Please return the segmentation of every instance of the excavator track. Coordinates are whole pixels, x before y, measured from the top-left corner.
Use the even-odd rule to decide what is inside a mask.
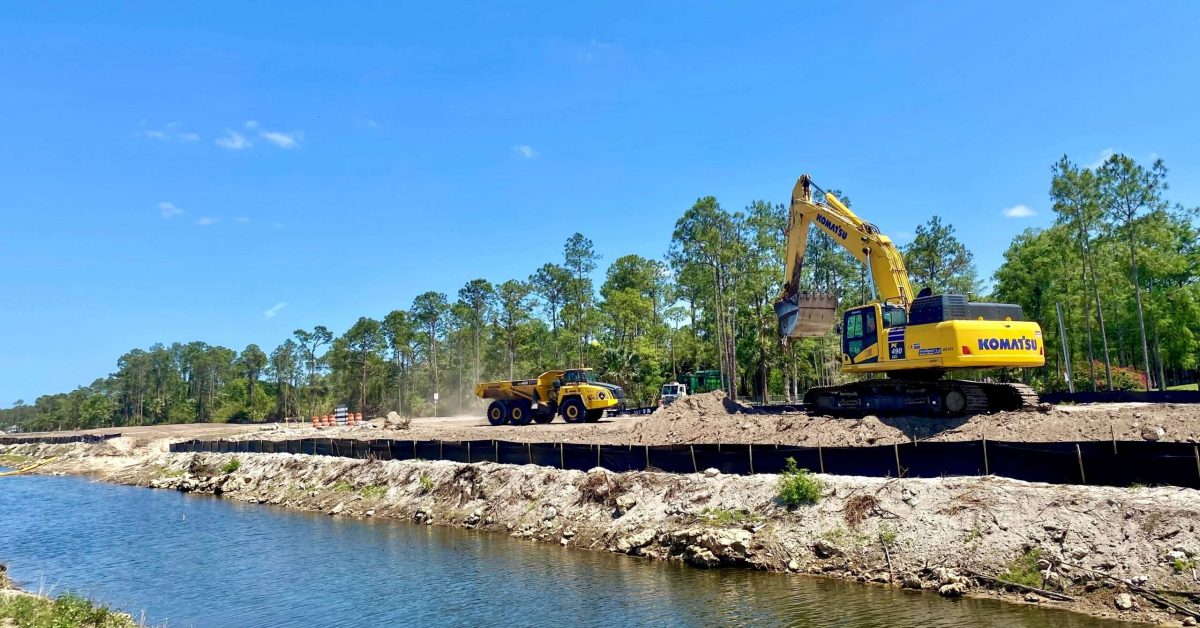
[[[993,383],[945,379],[931,380],[879,379],[856,382],[835,386],[809,388],[805,396],[805,404],[810,413],[844,416],[881,415],[915,415],[937,417],[956,417],[1036,408],[1039,403],[1038,395],[1029,387],[1022,384]]]

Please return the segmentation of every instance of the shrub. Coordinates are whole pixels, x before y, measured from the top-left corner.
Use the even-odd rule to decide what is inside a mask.
[[[743,510],[737,510],[721,508],[710,508],[704,510],[701,514],[702,519],[708,524],[721,527],[736,526],[743,526],[749,524],[755,524],[762,521],[762,517],[756,514]]]
[[[426,494],[432,491],[434,487],[434,483],[432,479],[426,474],[422,474],[419,479],[419,483],[422,494]]]
[[[1038,588],[1042,586],[1042,579],[1038,562],[1042,555],[1041,549],[1033,548],[1026,551],[1007,565],[1005,569],[998,575],[997,579],[1007,582]]]
[[[794,458],[789,457],[786,461],[786,467],[778,482],[778,496],[782,503],[789,507],[814,504],[819,501],[823,487],[822,482],[811,474],[807,469],[799,469]]]
[[[127,615],[114,612],[103,606],[95,606],[86,599],[74,594],[67,593],[53,600],[30,596],[8,596],[0,597],[0,618],[11,620],[18,626],[28,626],[36,628],[56,628],[62,626],[92,626],[102,628],[119,628],[136,626],[135,622]],[[5,621],[0,621],[5,625],[10,625]]]
[[[238,458],[234,457],[227,462],[221,469],[222,472],[227,474],[235,472],[239,469],[241,464]]]

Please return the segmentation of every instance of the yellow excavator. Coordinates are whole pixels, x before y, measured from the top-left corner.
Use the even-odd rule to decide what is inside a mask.
[[[850,374],[884,374],[886,378],[872,378],[835,386],[808,388],[803,401],[812,411],[834,415],[907,414],[954,417],[1036,406],[1038,396],[1026,385],[947,379],[943,376],[950,370],[1004,367],[1042,367],[1045,352],[1041,330],[1036,322],[1025,321],[1020,305],[969,302],[965,295],[946,294],[934,295],[928,287],[914,295],[900,250],[874,225],[861,219],[834,195],[818,188],[806,174],[798,180],[793,190],[788,216],[785,284],[775,307],[784,343],[793,338],[823,336],[835,324],[841,336],[841,371]],[[814,224],[866,266],[866,274],[876,301],[846,310],[837,321],[838,300],[835,294],[800,291],[801,270],[810,228]]]

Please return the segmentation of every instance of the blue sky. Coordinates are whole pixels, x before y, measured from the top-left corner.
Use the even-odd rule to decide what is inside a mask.
[[[606,263],[625,253],[662,257],[676,218],[699,196],[712,194],[731,210],[759,198],[783,203],[797,175],[808,171],[822,187],[844,189],[862,214],[902,241],[934,212],[953,222],[988,276],[1014,233],[1048,223],[1049,166],[1063,153],[1086,165],[1112,149],[1145,161],[1160,155],[1171,170],[1172,200],[1200,204],[1200,36],[1200,5],[1193,3],[698,3],[640,2],[450,5],[446,3],[191,3],[127,3],[0,4],[0,400],[0,405],[70,389],[112,371],[120,353],[157,342],[202,340],[239,349],[254,341],[268,351],[298,328],[324,324],[340,334],[360,315],[380,317],[430,288],[453,294],[466,280],[522,278],[546,261],[559,259],[563,241],[577,229],[592,239]],[[1033,216],[1005,217],[1003,209],[1029,207]]]

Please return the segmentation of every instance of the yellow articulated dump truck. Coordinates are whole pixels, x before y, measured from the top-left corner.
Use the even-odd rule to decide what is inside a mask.
[[[526,425],[531,422],[548,423],[560,414],[567,423],[594,422],[603,417],[605,411],[611,409],[620,410],[624,405],[624,394],[621,387],[597,381],[590,368],[547,371],[535,379],[489,382],[477,384],[476,395],[482,399],[493,399],[487,410],[487,419],[493,425]]]

